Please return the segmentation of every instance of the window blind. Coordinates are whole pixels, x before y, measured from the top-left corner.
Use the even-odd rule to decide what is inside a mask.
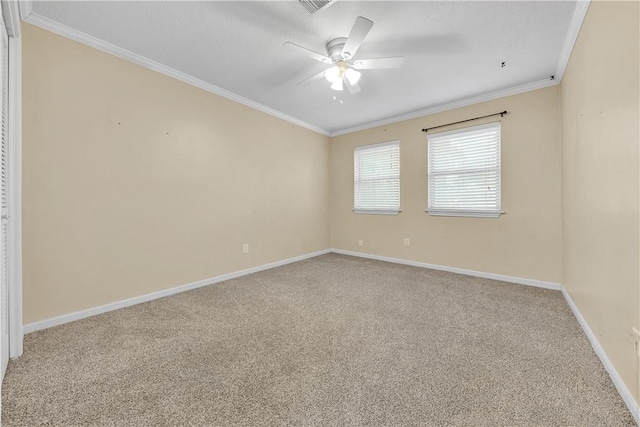
[[[501,209],[501,190],[500,152],[501,124],[497,122],[428,136],[428,212],[432,215],[463,216],[499,217]]]
[[[360,213],[396,214],[400,211],[400,141],[389,142],[359,147],[354,148],[354,211]]]

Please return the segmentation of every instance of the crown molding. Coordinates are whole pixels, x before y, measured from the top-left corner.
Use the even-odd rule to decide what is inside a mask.
[[[471,97],[419,110],[337,130],[332,132],[301,120],[229,91],[196,78],[190,75],[87,34],[37,14],[33,12],[33,0],[19,0],[20,14],[24,21],[62,36],[168,76],[217,95],[326,136],[335,137],[359,131],[434,114],[526,92],[556,85],[560,83],[587,12],[591,0],[578,0],[567,31],[553,80],[545,79]]]
[[[561,51],[558,63],[556,68],[555,79],[561,82],[572,52],[578,37],[582,25],[586,16],[587,11],[592,0],[578,0],[576,4],[565,38]]]
[[[553,80],[546,79],[477,96],[412,112],[375,121],[356,126],[345,128],[341,130],[331,132],[331,137],[339,136],[358,131],[372,128],[437,113],[496,99],[542,88],[560,84],[564,73],[569,61],[573,48],[576,42],[582,25],[586,16],[591,0],[578,0],[575,7],[563,44],[557,65]]]
[[[468,98],[463,99],[449,103],[435,106],[400,115],[395,116],[332,132],[330,136],[334,137],[372,128],[391,124],[403,121],[422,117],[438,113],[497,99],[526,92],[557,85],[560,81],[547,79],[495,91]]]
[[[20,18],[25,21],[32,13],[33,15],[33,0],[18,0],[17,2],[19,5]]]
[[[303,121],[222,88],[211,84],[180,71],[90,35],[32,12],[23,16],[23,21],[59,35],[107,53],[178,80],[217,95],[291,123],[329,137],[331,132]],[[20,13],[28,13],[29,9],[23,8]]]

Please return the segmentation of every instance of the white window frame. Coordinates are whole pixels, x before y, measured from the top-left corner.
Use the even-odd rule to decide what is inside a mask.
[[[397,215],[401,212],[400,205],[400,182],[401,177],[400,162],[401,152],[400,148],[401,140],[394,140],[385,142],[360,146],[354,148],[354,159],[353,163],[354,171],[354,190],[353,201],[354,205],[353,212],[359,214],[390,215]],[[358,185],[359,181],[356,175],[358,156],[358,152],[370,149],[380,148],[386,146],[396,146],[398,151],[398,173],[397,177],[398,183],[398,204],[396,209],[382,208],[365,208],[357,206],[356,199],[357,199]]]
[[[427,201],[428,206],[426,212],[433,216],[446,216],[469,217],[492,218],[498,218],[502,213],[501,189],[502,191],[501,178],[501,122],[497,121],[480,125],[461,128],[450,131],[431,134],[427,135],[428,157],[427,188],[428,188]],[[437,137],[442,137],[459,134],[471,131],[480,130],[484,128],[493,128],[498,127],[497,154],[497,184],[496,189],[497,205],[495,209],[486,210],[458,209],[453,209],[449,208],[445,209],[439,208],[432,206],[432,178],[435,174],[432,170],[432,164],[431,160],[433,155],[432,146],[430,139]],[[445,173],[439,171],[438,175],[448,174],[471,173],[486,170],[495,170],[495,168],[489,168],[479,167],[471,169],[454,169]]]

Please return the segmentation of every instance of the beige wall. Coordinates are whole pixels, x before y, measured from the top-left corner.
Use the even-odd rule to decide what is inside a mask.
[[[637,360],[630,329],[640,323],[639,230],[639,182],[640,73],[639,66],[639,2],[591,3],[561,86],[563,130],[563,283],[618,372],[638,401]]]
[[[29,25],[23,23],[23,202],[24,322],[27,323],[227,273],[328,248],[329,244],[328,180],[329,138],[318,134]],[[250,254],[241,254],[242,243],[250,243]]]
[[[335,248],[473,270],[559,283],[561,279],[561,157],[559,95],[558,86],[543,89],[415,119],[332,138],[331,145],[331,244]],[[429,216],[425,211],[427,202],[427,148],[425,135],[420,129],[506,110],[511,113],[502,120],[502,207],[508,213],[497,219]],[[401,213],[397,216],[354,214],[353,209],[353,147],[396,139],[401,140]],[[403,238],[411,238],[411,247],[403,247]],[[357,247],[360,239],[364,241],[364,247]]]
[[[593,3],[588,13],[561,85],[346,135],[331,139],[28,25],[23,25],[23,202],[24,322],[31,322],[331,247],[447,266],[564,284],[624,381],[638,400],[638,359],[634,356],[631,326],[640,326],[640,233],[638,3]],[[422,128],[505,110],[511,111],[502,121],[502,205],[507,214],[497,219],[433,217],[426,214],[426,140]],[[401,214],[395,216],[353,214],[353,147],[401,139]],[[241,244],[250,243],[251,253],[242,255]],[[411,247],[403,247],[403,238],[411,238]]]

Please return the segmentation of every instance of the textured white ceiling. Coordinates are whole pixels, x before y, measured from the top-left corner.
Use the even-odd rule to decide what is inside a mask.
[[[297,1],[164,2],[36,1],[32,7],[35,13],[185,73],[329,132],[334,132],[379,120],[549,78],[555,72],[576,3],[572,1],[448,1],[444,2],[422,1],[356,1],[336,0],[333,5],[311,16]],[[327,66],[283,48],[282,44],[287,40],[325,54],[325,42],[337,37],[346,36],[358,15],[371,19],[374,25],[355,58],[406,56],[404,67],[399,70],[364,70],[360,83],[363,91],[355,95],[330,90],[328,82],[324,79],[301,85],[297,83],[323,70]]]

